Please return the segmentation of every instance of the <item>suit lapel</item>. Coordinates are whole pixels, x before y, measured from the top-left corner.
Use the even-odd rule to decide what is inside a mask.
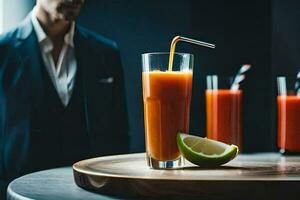
[[[15,44],[16,53],[20,61],[20,69],[23,74],[25,78],[24,83],[29,90],[28,92],[33,95],[31,100],[38,100],[32,103],[37,106],[39,102],[38,102],[42,96],[42,86],[43,82],[42,77],[42,71],[43,64],[41,54],[38,43],[37,38],[32,26],[30,18],[30,13],[23,22],[19,28],[17,35],[17,40]]]

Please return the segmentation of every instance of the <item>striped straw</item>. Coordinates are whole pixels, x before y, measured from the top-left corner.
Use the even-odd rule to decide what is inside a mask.
[[[300,96],[300,68],[297,74],[295,85],[295,89],[297,97],[298,96]]]
[[[238,90],[241,82],[245,79],[245,74],[244,76],[245,72],[247,72],[251,67],[251,65],[249,64],[246,64],[242,65],[234,79],[234,80],[231,86],[231,90]]]

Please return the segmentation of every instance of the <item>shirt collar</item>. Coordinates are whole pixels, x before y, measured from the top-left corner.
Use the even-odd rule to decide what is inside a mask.
[[[69,45],[73,48],[74,48],[74,38],[75,26],[75,22],[73,22],[75,21],[71,22],[71,24],[69,32],[66,34],[65,33],[64,39],[65,43]]]
[[[49,43],[53,44],[52,43],[49,37],[47,36],[36,17],[37,8],[35,7],[34,7],[31,15],[31,19],[33,26],[34,30],[36,33],[38,41],[41,44],[45,42]],[[64,42],[69,45],[73,48],[74,48],[74,38],[75,26],[75,22],[72,22],[70,28],[69,32],[66,33],[64,37]],[[51,44],[50,46],[52,46]]]
[[[35,6],[31,14],[31,19],[34,30],[37,36],[38,42],[41,43],[47,39],[48,38],[41,26],[37,19],[36,15],[37,9]]]

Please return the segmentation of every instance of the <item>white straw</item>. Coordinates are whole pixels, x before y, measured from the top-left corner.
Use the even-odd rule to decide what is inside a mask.
[[[286,86],[286,81],[285,77],[281,77],[283,76],[277,78],[278,88],[278,92],[280,96],[285,96],[287,95]]]
[[[243,64],[245,65],[242,65],[234,79],[234,80],[231,86],[231,90],[238,90],[240,85],[240,81],[241,83],[245,78],[245,77],[244,73],[250,69],[251,67],[251,65],[247,64]]]
[[[213,90],[218,90],[218,76],[217,75],[213,75],[212,78],[212,82]]]
[[[237,76],[234,81],[236,82],[233,84],[232,83],[231,90],[238,90],[240,85],[239,83],[243,81],[245,79],[245,75],[244,74],[240,74],[242,75]]]
[[[297,78],[296,76],[297,79],[295,85],[295,89],[297,97],[298,96],[300,96],[300,68],[297,74]]]
[[[207,88],[208,90],[212,90],[213,86],[212,88],[212,79],[211,81],[212,77],[213,76],[209,75],[206,77],[207,84]]]
[[[242,74],[249,70],[251,67],[251,65],[247,64],[244,65],[243,64],[239,71],[240,74]]]

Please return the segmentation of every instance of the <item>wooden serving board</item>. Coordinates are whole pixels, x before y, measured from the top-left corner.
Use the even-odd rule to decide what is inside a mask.
[[[281,199],[289,197],[296,197],[300,198],[300,156],[289,157],[274,153],[255,154],[247,155],[240,155],[232,161],[218,168],[202,168],[186,162],[186,167],[182,169],[170,170],[156,170],[148,168],[146,161],[145,153],[138,154],[132,154],[102,157],[80,161],[73,165],[74,178],[77,185],[85,189],[96,191],[107,194],[125,197],[145,197],[163,199],[167,198],[176,199],[223,199],[227,198],[236,199]]]

